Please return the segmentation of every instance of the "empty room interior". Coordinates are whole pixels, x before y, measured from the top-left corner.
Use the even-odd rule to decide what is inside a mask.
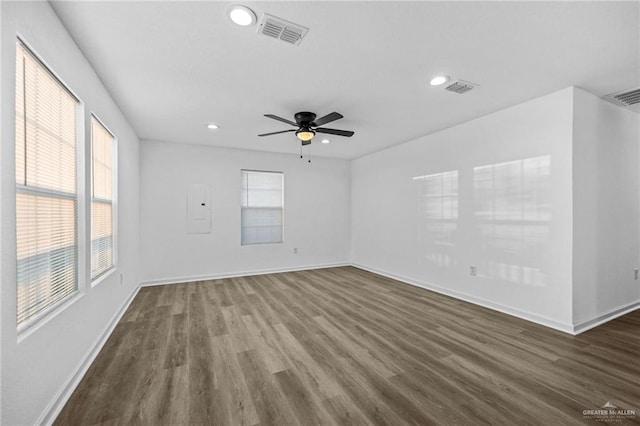
[[[0,423],[4,425],[404,425],[522,425],[639,424],[640,412],[640,1],[538,2],[224,1],[0,1],[0,331]]]

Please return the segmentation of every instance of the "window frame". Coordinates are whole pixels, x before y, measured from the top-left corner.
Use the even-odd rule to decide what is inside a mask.
[[[89,130],[90,134],[88,147],[89,171],[89,187],[87,190],[88,201],[89,205],[88,210],[88,221],[89,225],[88,240],[88,260],[89,264],[88,271],[92,288],[103,281],[118,269],[118,207],[118,146],[118,139],[114,132],[92,111],[89,115]],[[93,164],[93,132],[92,121],[94,120],[108,132],[112,137],[112,167],[111,171],[112,197],[111,201],[112,215],[112,265],[94,277],[92,273],[93,268],[92,264],[93,252],[92,229],[92,204],[94,199],[93,194],[93,179],[94,175]],[[99,199],[102,203],[106,200]]]
[[[281,207],[279,207],[282,213],[281,237],[280,241],[252,242],[249,243],[243,242],[242,236],[243,222],[243,215],[242,213],[244,209],[251,209],[253,208],[258,209],[263,208],[267,209],[270,208],[277,209],[274,207],[243,207],[241,198],[240,202],[240,247],[280,244],[284,244],[285,240],[285,216],[284,212],[285,208],[285,173],[282,171],[267,170],[247,169],[241,169],[241,184],[242,186],[242,176],[244,172],[278,174],[282,177]],[[243,188],[241,186],[240,195],[242,197]]]
[[[86,222],[86,210],[84,205],[85,195],[85,184],[84,180],[85,172],[85,134],[84,129],[85,105],[82,100],[38,52],[21,34],[17,34],[14,43],[15,51],[13,57],[17,57],[20,46],[76,101],[74,110],[75,120],[75,161],[76,185],[75,189],[76,211],[75,231],[76,237],[76,278],[74,291],[54,303],[26,318],[22,322],[18,322],[17,309],[18,298],[17,289],[17,196],[19,192],[38,195],[52,196],[57,198],[74,199],[67,193],[46,188],[32,187],[19,183],[16,179],[16,154],[15,149],[17,128],[13,132],[13,165],[14,193],[13,202],[14,222],[14,231],[13,236],[15,244],[13,253],[16,261],[16,283],[15,287],[16,315],[16,327],[18,343],[22,341],[76,302],[85,294],[86,288],[84,277],[86,272],[86,231],[82,225]],[[17,93],[13,92],[13,125],[15,126],[17,111],[16,107]],[[18,70],[14,68],[14,90]]]

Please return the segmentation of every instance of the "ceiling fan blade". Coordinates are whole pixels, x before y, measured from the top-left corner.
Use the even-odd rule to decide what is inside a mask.
[[[266,136],[278,134],[284,133],[293,132],[297,131],[297,129],[288,129],[290,130],[286,130],[273,132],[262,134],[257,135],[261,137],[263,136]]]
[[[315,120],[312,124],[312,126],[321,126],[330,122],[343,118],[343,115],[340,114],[336,112],[333,112],[320,118]]]
[[[324,128],[315,128],[314,130],[318,133],[323,133],[337,135],[341,136],[350,137],[354,135],[353,131],[340,130],[336,129]]]
[[[292,125],[298,127],[298,124],[294,122],[280,117],[272,114],[264,114],[265,116],[266,117]]]

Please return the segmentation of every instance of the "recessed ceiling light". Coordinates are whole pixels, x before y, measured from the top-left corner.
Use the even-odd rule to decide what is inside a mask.
[[[328,139],[324,139],[320,141],[322,142],[321,143],[325,144],[329,144],[331,141]]]
[[[432,86],[436,86],[441,85],[449,81],[449,76],[437,76],[432,79],[431,79],[430,83]]]
[[[247,7],[240,5],[233,5],[228,11],[228,15],[231,20],[236,24],[240,26],[248,26],[253,25],[257,22],[257,18],[255,14],[252,10]]]
[[[216,124],[215,124],[212,123],[207,125],[207,128],[214,130],[219,128],[220,127]]]

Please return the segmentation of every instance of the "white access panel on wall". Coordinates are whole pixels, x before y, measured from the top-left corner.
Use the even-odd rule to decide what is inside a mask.
[[[210,186],[206,184],[190,184],[188,188],[187,197],[187,233],[192,234],[206,234],[211,232],[211,217],[210,194]]]

